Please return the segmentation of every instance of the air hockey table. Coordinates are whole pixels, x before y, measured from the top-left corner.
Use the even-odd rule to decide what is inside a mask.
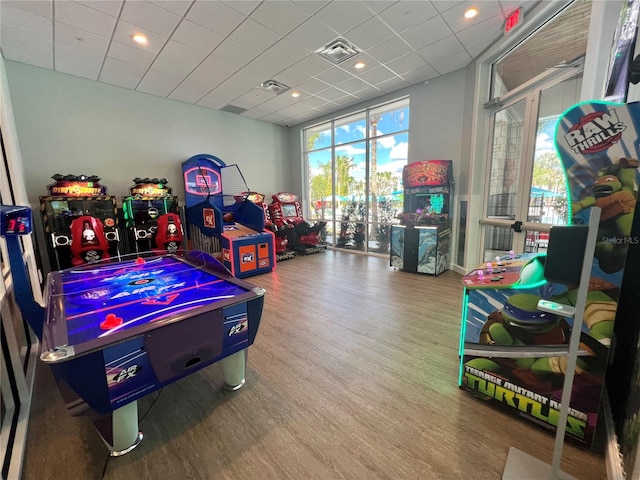
[[[90,416],[112,455],[122,455],[135,448],[143,438],[138,426],[137,399],[215,362],[220,362],[227,390],[236,390],[244,384],[247,348],[253,343],[258,330],[264,301],[264,290],[231,276],[217,260],[203,252],[178,252],[173,254],[138,256],[116,262],[101,262],[50,273],[47,280],[46,297],[46,319],[43,328],[41,360],[51,365],[59,389],[71,414]]]

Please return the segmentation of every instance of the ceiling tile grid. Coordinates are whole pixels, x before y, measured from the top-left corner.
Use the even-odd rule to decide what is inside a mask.
[[[0,5],[0,47],[4,58],[208,108],[227,111],[281,125],[292,125],[463,68],[502,35],[506,15],[519,6],[530,8],[536,0],[485,0],[481,2],[450,0],[372,0],[364,1],[292,0],[89,0],[83,1],[61,0],[1,0]],[[337,65],[315,53],[341,36],[356,47],[360,53]],[[261,83],[273,79],[290,88],[278,96],[260,88]],[[464,11],[473,6],[479,9],[474,19],[464,19]],[[141,45],[132,41],[137,32],[146,35],[148,43]],[[360,69],[354,68],[357,61],[366,64]]]

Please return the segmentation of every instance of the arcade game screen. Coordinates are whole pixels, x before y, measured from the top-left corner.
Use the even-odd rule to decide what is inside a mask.
[[[291,204],[283,204],[281,205],[282,209],[283,217],[297,217],[297,213],[295,205]]]
[[[69,233],[72,221],[77,217],[88,215],[98,218],[104,222],[105,219],[115,217],[115,198],[95,199],[74,199],[71,198],[62,200],[46,200],[42,202],[48,219],[48,223],[51,231],[62,233]]]
[[[139,226],[147,224],[156,224],[158,216],[168,213],[178,213],[178,204],[177,197],[166,197],[168,198],[130,199],[123,202],[123,210],[126,227]]]

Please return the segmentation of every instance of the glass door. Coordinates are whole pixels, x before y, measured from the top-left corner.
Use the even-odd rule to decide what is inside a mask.
[[[566,224],[568,220],[564,170],[554,147],[554,139],[557,120],[566,109],[579,101],[582,73],[573,70],[537,86],[532,87],[494,110],[492,117],[490,164],[486,189],[483,244],[483,260],[487,261],[509,253],[538,252],[546,250],[550,225]]]

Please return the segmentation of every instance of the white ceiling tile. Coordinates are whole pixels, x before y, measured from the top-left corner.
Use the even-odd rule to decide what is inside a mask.
[[[374,15],[365,5],[359,2],[351,1],[337,1],[329,4],[313,16],[336,32],[341,35],[359,25]]]
[[[397,0],[371,0],[367,1],[362,1],[362,3],[373,12],[377,14],[385,10],[397,2]]]
[[[240,113],[242,114],[239,114],[244,117],[249,118],[256,120],[258,120],[262,119],[265,115],[262,113],[258,112],[254,109]]]
[[[375,86],[380,83],[388,81],[392,78],[396,77],[396,74],[384,66],[381,66],[365,71],[358,76],[358,77],[367,82]]]
[[[189,11],[185,18],[206,28],[225,36],[231,33],[247,16],[235,10],[220,2],[210,1],[197,1]]]
[[[494,42],[492,41],[491,41],[483,43],[477,44],[472,47],[467,47],[466,49],[472,59],[476,58],[486,49]]]
[[[382,92],[379,88],[373,87],[369,87],[364,89],[357,92],[356,92],[355,96],[361,101],[362,101],[374,98],[380,96]]]
[[[108,38],[112,36],[116,22],[116,18],[78,3],[67,1],[56,2],[55,19],[56,24],[61,23],[73,26],[92,33]]]
[[[251,15],[252,19],[267,27],[271,30],[282,35],[286,35],[309,17],[309,14],[291,2],[285,1],[266,1],[261,3]]]
[[[446,74],[464,67],[470,63],[471,58],[466,51],[441,59],[430,64],[442,75]]]
[[[116,59],[108,57],[105,60],[100,76],[100,81],[127,88],[134,89],[146,71],[146,68]]]
[[[223,41],[225,37],[188,20],[184,19],[180,24],[174,33],[171,38],[176,41],[208,53],[212,51]]]
[[[56,60],[55,69],[57,72],[64,73],[96,81],[99,76],[102,65],[102,61],[96,60],[96,57],[76,56],[72,58],[68,57],[62,59],[57,56]]]
[[[256,83],[254,85],[262,83],[263,81],[271,78],[285,69],[287,65],[269,57],[263,56],[259,56],[244,67],[241,71],[242,75],[255,79]]]
[[[159,7],[169,11],[182,17],[194,2],[194,0],[151,0],[151,4],[152,3]]]
[[[392,71],[398,75],[401,76],[412,71],[413,70],[425,67],[426,63],[421,56],[414,52],[407,53],[408,54],[386,63],[385,66]]]
[[[282,37],[278,34],[249,18],[248,18],[231,33],[228,38],[233,40],[257,52],[261,52],[276,43]]]
[[[0,25],[12,28],[37,37],[51,38],[52,32],[52,23],[51,19],[30,12],[30,11],[14,8],[8,5],[4,5],[4,2],[0,2],[1,8]]]
[[[225,99],[221,99],[214,97],[207,96],[197,101],[196,105],[216,110],[219,110],[229,104]]]
[[[343,90],[337,88],[331,87],[316,94],[318,97],[323,98],[328,101],[332,102],[349,95],[348,93]]]
[[[88,71],[93,71],[96,65],[98,66],[98,72],[108,48],[109,42],[107,38],[87,32],[73,26],[56,23],[55,48],[55,55],[54,62],[56,71],[60,71],[58,67],[63,64],[74,65],[74,68],[79,69],[75,64],[79,63],[81,58],[85,59],[94,67],[88,67]],[[87,77],[86,74],[80,76]]]
[[[442,13],[453,8],[457,5],[464,3],[466,1],[444,0],[430,0],[430,2],[439,13]]]
[[[175,29],[181,19],[181,17],[145,0],[138,0],[134,1],[126,1],[120,18],[125,21],[164,36],[169,36]]]
[[[171,93],[168,98],[169,98],[188,103],[196,103],[208,93],[210,92],[215,85],[213,85],[208,81],[204,81],[200,78],[189,76],[178,85]]]
[[[237,66],[238,68],[245,65],[255,58],[259,53],[230,39],[226,39],[213,51],[212,55],[218,58],[225,60],[230,63]]]
[[[52,70],[53,68],[53,48],[51,43],[46,44],[42,41],[42,45],[32,45],[28,47],[18,44],[2,45],[2,53],[5,59],[11,60]]]
[[[124,0],[88,0],[86,1],[77,1],[77,3],[109,15],[115,17],[119,16]]]
[[[151,31],[121,20],[119,20],[116,26],[116,29],[113,36],[113,41],[119,42],[126,45],[130,45],[134,48],[155,54],[158,53],[167,41],[167,37],[157,34]],[[147,36],[148,42],[146,45],[140,45],[132,40],[132,36],[138,33],[143,33]]]
[[[260,0],[228,0],[228,1],[221,2],[245,15],[248,15],[256,9],[261,2]]]
[[[425,1],[400,1],[386,9],[379,14],[380,18],[387,24],[397,33],[401,33],[436,16],[438,13],[430,3]]]
[[[364,89],[372,87],[369,84],[358,78],[354,77],[350,79],[335,86],[342,90],[352,93],[356,93]]]
[[[310,14],[313,14],[327,5],[332,0],[297,0],[292,2],[300,8]]]
[[[207,57],[206,53],[183,44],[170,40],[156,58],[151,66],[152,69],[163,73],[178,76],[187,76],[199,64]]]
[[[251,84],[240,85],[237,81],[233,81],[233,76],[228,79],[219,85],[211,92],[206,96],[208,96],[216,92],[216,96],[219,98],[226,98],[227,103],[229,103],[240,96],[246,93],[246,92],[255,88],[255,83],[249,82]]]
[[[336,66],[328,70],[317,75],[316,78],[329,85],[335,85],[343,82],[355,76],[341,68]]]
[[[28,0],[3,0],[0,3],[0,12],[4,15],[4,7],[14,8],[28,12],[51,19],[53,18],[53,4],[52,0],[42,0],[38,1]]]
[[[176,76],[150,69],[146,73],[138,85],[136,90],[162,97],[166,97],[175,89],[182,79],[182,76]]]
[[[154,54],[150,52],[136,48],[128,44],[113,41],[110,46],[107,55],[112,58],[118,60],[131,64],[139,65],[145,69],[149,67],[155,58]]]
[[[428,65],[420,69],[415,70],[404,75],[402,78],[408,82],[412,84],[438,77],[439,74],[432,66]],[[382,84],[383,87],[386,84]],[[382,85],[378,85],[379,87]]]
[[[418,50],[417,53],[427,62],[433,64],[433,62],[449,56],[453,54],[464,52],[464,48],[455,36],[451,34],[451,36],[429,45],[428,46]]]
[[[501,8],[497,0],[484,0],[476,4],[472,3],[468,4],[466,3],[458,5],[453,8],[442,13],[442,17],[452,30],[455,33],[478,24],[499,14],[503,21],[504,19]],[[470,19],[464,18],[464,12],[472,6],[476,7],[478,11],[478,15]]]
[[[310,76],[315,76],[325,71],[334,66],[334,65],[316,54],[312,54],[293,64],[295,69],[296,68]]]
[[[395,77],[383,82],[377,84],[376,87],[386,93],[395,91],[408,86],[413,82],[406,81],[399,77]],[[432,78],[438,75],[436,71],[429,67],[432,72],[433,70],[433,77]]]
[[[233,105],[243,108],[248,109],[253,108],[258,105],[259,105],[272,98],[272,94],[261,89],[255,88],[242,95],[238,97],[233,100]],[[288,95],[288,91],[281,94],[284,95]],[[215,94],[215,89],[213,93]]]
[[[329,43],[334,40],[337,36],[336,32],[331,29],[327,26],[316,19],[312,17],[288,34],[286,37],[297,45],[312,51],[322,48]]]
[[[333,86],[314,78],[312,78],[307,81],[299,85],[298,89],[309,94],[316,94],[325,90],[331,86]]]
[[[470,48],[482,43],[491,42],[502,36],[504,23],[501,15],[497,15],[474,26],[461,31],[456,34],[457,38],[462,42],[463,46]]]
[[[386,26],[378,17],[373,17],[346,33],[344,37],[354,44],[361,50],[367,50],[386,41],[395,35],[393,31]]]
[[[292,87],[294,87],[306,81],[310,78],[305,72],[295,67],[291,67],[279,72],[274,79]]]
[[[411,46],[416,50],[439,40],[447,37],[453,34],[451,30],[441,17],[436,17],[406,31],[402,34],[402,38]]]
[[[7,59],[7,48],[17,48],[22,50],[22,56],[27,52],[32,51],[35,56],[51,56],[50,61],[53,62],[53,49],[52,34],[47,37],[33,35],[9,26],[3,26],[0,30],[0,44]]]
[[[367,53],[381,63],[385,63],[414,50],[409,46],[400,37],[395,37],[387,41],[368,50]]]
[[[282,39],[263,52],[263,54],[281,62],[289,64],[294,63],[304,58],[311,52],[298,46],[286,38],[282,38]]]
[[[311,108],[320,108],[326,104],[326,100],[315,95],[311,95],[300,100],[298,97],[298,103],[306,107]]]

